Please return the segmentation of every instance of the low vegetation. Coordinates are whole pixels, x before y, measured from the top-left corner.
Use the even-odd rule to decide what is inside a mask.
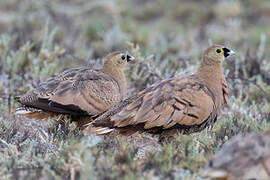
[[[12,178],[17,179],[117,179],[153,179],[204,179],[199,175],[209,158],[219,150],[221,146],[233,136],[240,133],[255,132],[261,133],[270,122],[270,26],[269,22],[270,14],[270,2],[266,0],[255,1],[251,0],[228,1],[224,0],[211,0],[204,3],[200,1],[160,0],[134,0],[130,1],[118,0],[111,1],[101,0],[86,1],[80,0],[37,1],[33,0],[12,0],[0,2],[0,96],[1,103],[0,108],[0,177],[4,179]],[[116,50],[128,51],[136,57],[137,62],[126,69],[130,83],[130,94],[143,89],[158,80],[194,72],[198,66],[201,53],[211,43],[225,44],[237,52],[236,56],[229,59],[224,65],[225,72],[230,88],[230,96],[229,105],[223,111],[222,115],[214,126],[201,132],[190,135],[179,134],[176,139],[158,144],[155,137],[145,134],[136,134],[131,137],[117,136],[100,137],[87,134],[77,130],[75,124],[70,121],[69,117],[56,117],[39,121],[22,117],[15,116],[14,112],[18,105],[13,99],[17,96],[24,93],[52,75],[70,67],[87,66],[99,68],[102,62],[102,58],[109,52]]]

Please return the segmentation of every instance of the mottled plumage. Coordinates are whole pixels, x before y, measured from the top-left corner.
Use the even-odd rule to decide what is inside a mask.
[[[196,74],[184,77],[177,77],[161,81],[154,84],[148,88],[130,97],[95,120],[90,126],[114,128],[124,131],[126,129],[141,130],[153,133],[157,133],[174,129],[180,130],[186,133],[196,132],[201,130],[215,122],[223,106],[227,103],[228,89],[227,83],[222,72],[222,61],[233,52],[228,49],[218,45],[214,45],[207,49],[203,54],[200,66]],[[103,131],[99,131],[100,135]]]
[[[50,112],[77,115],[97,115],[105,111],[115,105],[125,97],[127,89],[127,84],[124,72],[123,71],[127,62],[133,60],[134,58],[128,55],[119,52],[115,52],[108,55],[105,60],[102,70],[96,70],[85,67],[69,69],[57,75],[52,77],[45,82],[39,84],[37,88],[31,90],[19,98],[19,102],[23,105],[27,107],[35,108]]]

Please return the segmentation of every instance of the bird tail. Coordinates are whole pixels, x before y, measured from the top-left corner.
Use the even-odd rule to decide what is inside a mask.
[[[94,134],[99,135],[106,135],[110,134],[115,131],[115,129],[109,126],[107,126],[107,123],[111,123],[109,121],[104,124],[97,124],[95,120],[92,121],[87,123],[86,123],[83,125],[84,131]]]
[[[16,102],[21,103],[20,98],[22,97],[20,96],[15,96],[14,99]]]
[[[50,117],[53,116],[53,113],[45,112],[41,110],[33,108],[23,106],[18,108],[17,108],[15,112],[16,115],[22,115],[32,119],[45,119]]]
[[[78,127],[82,130],[83,130],[89,126],[89,124],[91,124],[93,120],[94,119],[90,116],[72,116],[72,121],[76,122],[77,123],[77,127]]]
[[[105,135],[112,134],[114,131],[114,129],[107,127],[94,127],[90,126],[85,129],[83,130],[92,134],[99,135]]]
[[[22,115],[32,119],[44,119],[49,117],[52,116],[52,113],[45,112],[39,109],[29,107],[22,105],[22,106],[16,109],[15,114],[18,115]],[[15,95],[14,100],[17,102],[21,104],[22,104],[21,100],[21,96],[16,96]]]
[[[87,123],[86,123],[82,125],[82,127],[87,128],[92,125],[94,121],[92,121]]]
[[[101,126],[95,126],[95,122],[92,122],[88,123],[87,127],[85,127],[84,131],[88,132],[92,134],[99,135],[103,135],[116,134],[120,134],[125,136],[129,136],[137,132],[135,129],[125,128],[110,127],[109,125],[109,127]]]

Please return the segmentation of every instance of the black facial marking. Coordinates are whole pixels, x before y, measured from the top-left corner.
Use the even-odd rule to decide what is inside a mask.
[[[229,55],[230,50],[226,48],[222,48],[224,52],[224,56],[227,57],[230,55],[230,53]]]

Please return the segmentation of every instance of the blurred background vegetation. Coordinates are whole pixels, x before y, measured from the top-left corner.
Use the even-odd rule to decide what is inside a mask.
[[[219,150],[222,144],[236,134],[250,132],[262,132],[270,120],[270,20],[270,0],[211,0],[207,1],[189,0],[91,0],[1,0],[0,5],[0,102],[0,178],[29,179],[120,179],[146,179],[150,178],[163,179],[202,179],[200,173],[208,159]],[[98,137],[84,134],[76,129],[73,123],[68,120],[59,122],[56,118],[40,121],[15,116],[14,112],[18,104],[14,101],[14,97],[24,93],[52,75],[70,67],[85,66],[99,68],[105,55],[113,50],[130,51],[137,59],[136,64],[127,66],[126,72],[130,81],[130,94],[146,87],[158,80],[170,77],[194,72],[198,66],[201,53],[212,43],[225,45],[236,51],[237,55],[224,63],[224,69],[230,88],[230,100],[222,115],[211,131],[207,130],[188,136],[180,134],[174,141],[157,144],[154,137],[144,134],[138,134],[134,137]]]

